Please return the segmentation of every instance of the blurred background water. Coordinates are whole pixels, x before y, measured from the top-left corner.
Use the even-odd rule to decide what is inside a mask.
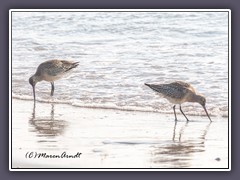
[[[33,99],[32,89],[28,81],[29,77],[34,74],[38,65],[46,60],[59,59],[79,61],[80,65],[68,78],[57,81],[55,87],[54,102],[63,103],[84,107],[104,108],[172,113],[172,105],[144,85],[144,83],[166,83],[178,80],[186,81],[194,86],[197,92],[205,95],[207,99],[207,109],[211,115],[228,117],[228,60],[228,23],[228,12],[12,12],[12,97],[20,99]],[[39,101],[47,102],[52,101],[50,94],[51,85],[47,82],[42,82],[36,85],[36,94]],[[205,114],[201,106],[197,104],[187,103],[183,105],[183,109],[187,114],[200,115]]]

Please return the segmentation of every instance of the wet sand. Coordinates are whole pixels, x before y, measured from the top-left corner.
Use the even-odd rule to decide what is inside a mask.
[[[178,114],[179,121],[175,123],[173,114],[165,114],[149,112],[124,111],[105,109],[97,109],[74,107],[70,105],[37,102],[35,108],[32,101],[12,99],[12,168],[228,168],[228,119],[220,117],[211,117],[214,122],[210,123],[207,117],[193,116],[188,116],[191,121],[187,123],[182,115]],[[45,157],[30,157],[39,155],[39,153],[45,153]],[[66,155],[76,155],[75,158],[66,158]],[[66,152],[65,158],[57,158],[65,152]],[[51,158],[48,156],[56,156]]]

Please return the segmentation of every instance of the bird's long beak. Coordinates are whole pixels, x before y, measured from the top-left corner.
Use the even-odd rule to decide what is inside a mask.
[[[34,101],[35,103],[35,86],[35,85],[31,87],[33,87],[33,91]]]
[[[210,121],[212,122],[212,121],[207,111],[205,106],[203,106],[204,109]]]

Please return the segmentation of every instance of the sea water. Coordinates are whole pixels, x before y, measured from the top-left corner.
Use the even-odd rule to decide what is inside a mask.
[[[75,106],[113,109],[132,110],[167,113],[172,113],[172,105],[143,84],[145,83],[167,83],[179,80],[191,83],[198,93],[204,94],[207,100],[206,105],[210,115],[228,117],[228,111],[229,56],[228,47],[229,31],[228,22],[228,12],[160,12],[12,12],[11,40],[12,46],[11,53],[12,59],[12,97],[20,99],[33,99],[32,88],[28,81],[29,77],[34,74],[38,65],[46,60],[57,59],[79,61],[79,65],[68,78],[64,78],[55,82],[55,93],[53,99],[50,95],[51,85],[47,82],[41,82],[36,85],[36,96],[38,101],[63,103]],[[184,103],[181,108],[188,114],[197,115],[204,115],[205,113],[200,105],[196,103]]]

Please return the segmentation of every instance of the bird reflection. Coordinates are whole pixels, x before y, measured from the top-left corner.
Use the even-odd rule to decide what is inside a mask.
[[[204,130],[202,135],[201,138],[203,140],[205,140],[205,138],[209,130],[210,126],[212,122],[210,122],[206,127]],[[205,141],[203,141],[203,142],[204,142]]]
[[[54,113],[54,103],[51,104],[50,116],[44,116],[36,115],[36,111],[37,107],[36,106],[36,102],[35,104],[34,102],[32,115],[29,121],[30,127],[30,131],[35,132],[42,137],[52,137],[57,136],[63,134],[65,129],[67,125],[66,121],[62,120],[56,119]]]
[[[166,164],[167,168],[183,168],[190,167],[191,157],[196,153],[204,152],[205,150],[205,138],[209,130],[211,123],[212,122],[208,123],[200,132],[202,132],[196,136],[196,132],[188,134],[186,133],[185,135],[185,131],[189,128],[194,128],[196,125],[191,126],[189,122],[183,123],[185,124],[179,127],[178,127],[182,123],[178,124],[177,120],[174,124],[173,129],[173,133],[172,140],[167,143],[166,142],[163,146],[162,144],[155,147],[152,154],[153,156],[153,163],[158,165],[162,167],[162,166]],[[179,130],[178,132],[177,134],[177,129]],[[183,136],[185,137],[184,139],[183,141]]]
[[[184,131],[187,126],[189,122],[190,121],[187,121],[184,126],[182,126],[179,132],[179,137],[178,141],[180,142],[181,140],[182,134],[183,136]],[[176,133],[177,121],[175,121],[173,133],[173,136],[172,141],[175,142],[176,140],[175,139]]]

